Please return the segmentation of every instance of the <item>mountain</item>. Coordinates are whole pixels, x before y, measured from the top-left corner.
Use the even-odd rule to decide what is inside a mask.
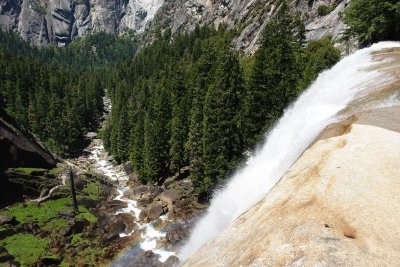
[[[28,40],[35,45],[41,46],[50,44],[63,45],[70,43],[74,38],[83,36],[90,33],[103,31],[109,33],[121,33],[128,29],[130,29],[140,32],[144,31],[147,22],[153,18],[159,7],[163,4],[163,0],[114,0],[110,1],[106,0],[43,0],[0,0],[0,28],[3,30],[9,30],[19,32],[23,39]]]
[[[174,0],[167,0],[161,7],[152,24],[147,33],[146,39],[153,39],[156,29],[162,29],[171,28],[172,35],[178,32],[190,32],[194,30],[197,25],[212,25],[217,26],[221,24],[226,24],[228,28],[235,28],[239,29],[240,34],[234,41],[235,49],[242,49],[249,53],[253,53],[258,46],[257,43],[261,36],[263,30],[270,19],[276,12],[280,2],[281,1],[267,0]],[[321,1],[299,0],[294,1],[288,1],[292,10],[296,11],[303,15],[305,19],[307,38],[311,40],[319,39],[325,36],[330,35],[337,39],[346,27],[344,23],[340,20],[340,15],[348,4],[349,0],[325,0]],[[320,12],[326,7],[326,12]]]
[[[279,5],[278,0],[198,0],[114,0],[110,1],[102,0],[0,0],[0,29],[19,32],[22,37],[35,45],[41,46],[50,44],[63,45],[70,43],[74,38],[83,36],[90,33],[102,31],[115,34],[121,34],[128,30],[133,30],[139,33],[143,33],[144,43],[148,44],[155,40],[157,33],[170,28],[172,34],[193,31],[197,25],[215,25],[226,24],[228,28],[239,28],[241,33],[234,41],[236,49],[243,49],[250,53],[254,52],[257,47],[257,43],[265,26]],[[297,0],[290,3],[292,9],[304,15],[308,39],[318,39],[329,34],[338,39],[345,26],[340,20],[340,15],[350,0],[321,0],[317,1],[303,0]]]

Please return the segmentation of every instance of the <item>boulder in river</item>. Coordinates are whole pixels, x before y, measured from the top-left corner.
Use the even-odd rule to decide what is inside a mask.
[[[135,223],[135,218],[132,214],[128,213],[122,213],[111,217],[108,223],[107,229],[108,227],[109,231],[110,232],[125,233],[129,233],[133,231],[133,230],[137,228],[137,226]]]
[[[116,160],[113,156],[109,155],[111,156],[109,156],[105,159],[110,163],[114,165],[117,165],[118,164]]]
[[[180,262],[178,257],[176,256],[170,256],[165,262],[160,265],[163,267],[174,267],[179,265],[179,261]]]
[[[117,200],[109,200],[111,201],[107,201],[104,205],[104,209],[109,213],[115,212],[119,210],[127,207],[127,203],[123,201]]]
[[[158,218],[163,214],[163,210],[162,206],[158,203],[154,203],[149,207],[148,212],[148,218],[150,221],[154,220]]]
[[[131,163],[132,162],[126,162],[123,166],[125,173],[128,175],[132,174],[134,171],[134,169]]]
[[[96,135],[98,134],[94,132],[90,132],[86,134],[86,138],[90,139],[93,140],[91,139],[96,139],[98,135]]]
[[[172,189],[164,192],[163,193],[161,196],[161,201],[165,202],[171,205],[175,204],[175,203],[179,197],[179,193],[176,190]]]
[[[163,208],[159,202],[155,202],[146,207],[138,207],[141,211],[139,216],[139,220],[147,222],[152,221],[157,219],[164,213],[164,209]]]

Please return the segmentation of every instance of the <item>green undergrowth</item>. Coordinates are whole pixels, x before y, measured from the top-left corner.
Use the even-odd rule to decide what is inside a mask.
[[[41,226],[51,223],[52,220],[59,220],[58,216],[58,212],[63,211],[73,211],[71,198],[59,198],[61,199],[51,200],[47,201],[40,204],[36,203],[20,204],[15,205],[5,210],[2,214],[11,216],[15,216],[18,222],[26,222],[28,221],[37,223]],[[94,222],[98,219],[89,212],[87,208],[79,204],[79,213],[75,218],[82,218],[86,219],[90,222]]]
[[[61,173],[65,170],[65,167],[59,167],[49,170],[49,174],[54,175],[59,175]]]
[[[40,204],[34,203],[20,203],[3,210],[0,214],[3,215],[14,216],[19,224],[28,223],[34,223],[38,225],[42,231],[49,231],[47,237],[41,238],[32,234],[24,233],[18,233],[0,240],[0,246],[4,246],[7,250],[9,254],[13,256],[22,266],[29,266],[36,263],[39,259],[44,257],[49,258],[53,257],[58,258],[59,256],[49,251],[49,244],[60,238],[63,231],[69,227],[67,218],[59,215],[59,211],[73,211],[72,202],[71,198],[67,197],[53,200],[49,200]],[[90,254],[98,255],[88,246],[93,246],[93,240],[89,241],[81,233],[72,235],[71,244],[72,247],[81,247],[85,245],[89,247],[78,252],[78,256],[83,263],[91,266],[95,265],[94,257]],[[74,218],[78,220],[83,218],[92,223],[96,222],[97,218],[83,205],[79,205],[79,213]],[[74,264],[69,264],[65,259],[60,266],[74,266]]]
[[[16,224],[0,226],[1,237],[0,246],[5,247],[9,255],[23,266],[36,266],[41,260],[54,258],[54,262],[60,262],[58,266],[98,266],[102,260],[106,248],[101,247],[100,236],[89,235],[88,231],[99,220],[91,210],[109,193],[108,189],[110,185],[102,181],[102,177],[87,173],[75,177],[75,182],[79,211],[72,220],[69,213],[73,211],[73,202],[71,197],[69,179],[66,180],[67,184],[58,188],[49,199],[41,203],[31,202],[17,203],[1,210],[0,215],[16,217]],[[50,179],[66,170],[64,165],[51,170],[31,168],[18,168],[6,170],[18,178],[18,175],[35,178],[46,177],[51,181],[56,180]],[[82,230],[69,230],[76,229],[74,223],[82,219],[88,220],[89,224]],[[4,259],[0,258],[0,267],[4,263]]]
[[[52,169],[34,168],[13,168],[8,170],[11,171],[21,174],[26,175],[42,175],[46,173],[53,176],[59,175],[61,173],[65,170],[65,166],[60,166]]]
[[[101,195],[102,190],[102,186],[99,181],[92,181],[94,182],[89,182],[84,188],[82,191],[83,193],[87,195],[87,197],[93,200],[97,200]]]
[[[14,256],[17,261],[23,266],[28,266],[36,262],[41,257],[47,256],[48,250],[48,244],[49,240],[45,239],[39,238],[31,234],[17,234],[6,238],[0,241],[0,245],[5,247],[9,253],[9,254]]]
[[[50,171],[46,169],[36,168],[14,168],[16,169],[11,169],[11,170],[24,175],[35,175],[39,173],[47,173]]]

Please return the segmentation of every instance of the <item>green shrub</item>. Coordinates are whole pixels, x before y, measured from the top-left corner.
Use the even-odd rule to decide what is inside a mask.
[[[332,8],[326,5],[320,5],[318,8],[318,15],[321,16],[325,16],[329,14],[332,10]]]
[[[384,40],[400,40],[400,2],[397,0],[352,0],[344,13],[344,22],[350,26],[347,32],[347,36],[352,36],[357,37],[363,46],[376,42]]]
[[[48,239],[42,239],[38,238],[33,235],[29,234],[17,234],[6,238],[0,241],[0,244],[6,248],[10,255],[14,256],[16,260],[20,262],[22,266],[29,266],[33,264],[40,258],[46,255],[48,248]]]

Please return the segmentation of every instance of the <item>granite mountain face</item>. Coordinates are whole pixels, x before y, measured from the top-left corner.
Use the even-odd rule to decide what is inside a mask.
[[[229,28],[240,28],[240,34],[234,41],[235,49],[242,49],[249,53],[254,52],[263,29],[277,9],[278,3],[273,0],[144,0],[19,0],[0,0],[0,29],[19,32],[23,39],[28,40],[32,45],[43,46],[51,44],[58,45],[66,45],[75,38],[91,33],[103,31],[108,33],[119,34],[132,30],[143,35],[144,44],[152,43],[158,31],[170,28],[172,35],[181,32],[192,32],[197,25],[212,25],[217,26],[223,23]],[[327,35],[338,38],[345,26],[340,20],[341,13],[350,0],[320,0],[316,1],[302,0],[290,1],[291,8],[303,14],[306,19],[307,39],[317,39]],[[321,6],[329,7],[329,11],[326,15],[318,12]]]
[[[15,1],[7,0],[2,0],[0,3],[0,25],[3,30],[10,30],[18,32],[25,40],[29,40],[32,44],[40,46],[51,44],[62,45],[67,44],[77,37],[83,36],[89,33],[94,32],[121,33],[128,29],[132,29],[138,32],[142,32],[148,21],[152,19],[159,7],[163,4],[163,0],[114,0],[112,1],[102,0],[19,0]]]

